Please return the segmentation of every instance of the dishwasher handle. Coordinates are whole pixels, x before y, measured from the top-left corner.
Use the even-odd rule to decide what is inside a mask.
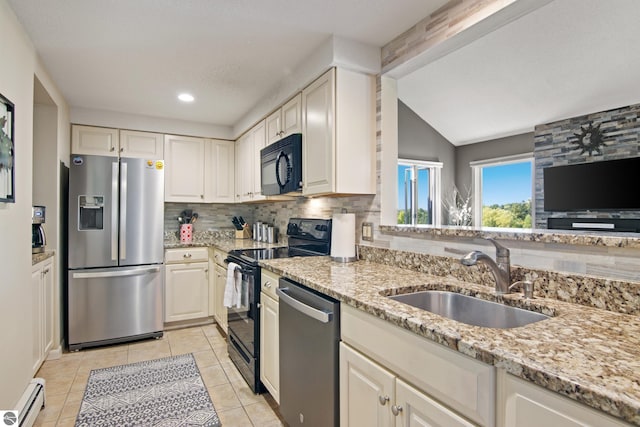
[[[301,302],[288,294],[289,288],[286,287],[282,288],[276,288],[276,294],[280,297],[280,302],[284,302],[291,307],[304,314],[310,317],[323,323],[329,323],[333,318],[333,312],[328,312],[317,309]]]

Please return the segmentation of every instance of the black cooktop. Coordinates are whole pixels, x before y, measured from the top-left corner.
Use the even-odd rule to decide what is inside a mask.
[[[330,254],[331,232],[331,219],[321,219],[293,218],[289,220],[287,231],[289,247],[234,250],[228,253],[230,256],[240,258],[247,263],[256,264],[258,261],[263,260],[301,256],[321,256]]]

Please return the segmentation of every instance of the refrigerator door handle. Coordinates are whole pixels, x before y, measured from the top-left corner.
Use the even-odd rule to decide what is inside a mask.
[[[112,208],[111,215],[111,258],[113,261],[117,261],[118,253],[118,192],[118,162],[112,162],[112,169],[111,192],[112,190],[111,201]]]
[[[121,162],[121,172],[120,179],[121,183],[120,188],[120,259],[123,260],[126,258],[126,245],[127,211],[127,162]]]
[[[77,279],[89,279],[100,278],[123,277],[141,275],[160,272],[160,266],[154,266],[152,267],[131,269],[115,271],[84,272],[78,272],[72,274],[72,278]]]

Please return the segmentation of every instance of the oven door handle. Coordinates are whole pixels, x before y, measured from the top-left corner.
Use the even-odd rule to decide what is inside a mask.
[[[333,316],[333,312],[328,312],[317,309],[301,302],[288,294],[289,288],[276,288],[276,294],[280,297],[280,302],[284,302],[291,307],[300,312],[310,317],[323,323],[328,323],[332,320]]]

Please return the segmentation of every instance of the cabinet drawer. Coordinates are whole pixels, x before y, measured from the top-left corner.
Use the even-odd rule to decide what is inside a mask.
[[[349,306],[341,305],[341,330],[342,340],[436,399],[480,425],[489,426],[494,425],[495,415],[495,368],[449,349],[387,322]]]
[[[182,263],[197,262],[208,261],[208,249],[205,247],[194,247],[188,248],[169,249],[165,251],[165,261],[167,264],[176,263]]]
[[[213,252],[213,261],[218,265],[226,268],[227,264],[223,261],[227,258],[227,253],[219,249],[214,249]]]
[[[276,293],[280,276],[268,270],[262,269],[261,272],[261,290],[276,301],[280,300],[279,299]]]

